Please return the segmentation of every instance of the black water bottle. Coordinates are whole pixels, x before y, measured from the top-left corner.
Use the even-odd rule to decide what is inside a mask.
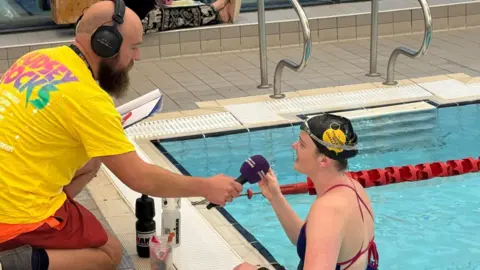
[[[137,218],[136,227],[136,245],[138,256],[142,258],[149,258],[149,245],[152,238],[156,233],[156,224],[154,220],[155,212],[155,208],[154,201],[151,197],[142,194],[142,196],[136,200],[136,206],[135,213]]]

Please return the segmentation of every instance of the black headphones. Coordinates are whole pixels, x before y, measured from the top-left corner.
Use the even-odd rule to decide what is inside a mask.
[[[114,0],[115,7],[113,17],[112,15],[113,25],[103,25],[96,29],[91,38],[91,47],[95,54],[103,58],[111,58],[117,55],[123,42],[123,38],[120,32],[118,31],[117,26],[123,24],[125,11],[126,8],[123,0]],[[83,16],[83,15],[78,19],[77,24]]]

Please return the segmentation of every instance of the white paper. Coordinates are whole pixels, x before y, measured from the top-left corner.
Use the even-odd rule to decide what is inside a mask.
[[[163,109],[163,95],[158,88],[138,98],[120,106],[116,108],[123,120],[123,125],[124,129],[159,112]]]

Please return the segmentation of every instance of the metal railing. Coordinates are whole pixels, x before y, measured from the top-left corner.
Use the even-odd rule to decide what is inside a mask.
[[[258,20],[259,42],[260,65],[261,79],[261,84],[256,88],[269,88],[272,86],[268,82],[268,67],[267,62],[266,39],[266,32],[265,27],[266,29],[265,18],[265,7],[264,0],[258,0]]]
[[[386,81],[382,84],[387,85],[395,85],[398,83],[394,79],[394,75],[395,63],[399,55],[402,54],[407,56],[411,58],[416,58],[426,53],[427,50],[430,44],[433,30],[432,23],[432,18],[430,8],[426,0],[419,0],[420,5],[421,5],[424,17],[425,26],[424,37],[422,45],[420,49],[416,52],[408,48],[404,47],[399,47],[394,50],[391,55],[388,62],[387,72],[387,76]]]
[[[286,97],[284,96],[286,95],[281,93],[281,79],[283,68],[287,67],[297,72],[302,71],[306,66],[310,58],[311,52],[311,34],[308,19],[304,11],[301,6],[297,0],[291,0],[291,1],[296,12],[299,17],[303,35],[304,45],[302,58],[301,63],[297,64],[291,60],[287,59],[283,59],[277,64],[274,75],[274,94],[269,96],[272,98],[278,99]]]
[[[371,77],[377,77],[381,75],[377,71],[377,57],[378,35],[378,22],[379,4],[379,0],[371,0],[371,24],[370,47],[370,68],[369,73],[365,75]]]

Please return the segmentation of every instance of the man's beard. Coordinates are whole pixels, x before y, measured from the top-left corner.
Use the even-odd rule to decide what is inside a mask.
[[[128,73],[132,66],[133,62],[126,68],[116,70],[114,67],[116,66],[116,61],[110,61],[108,60],[101,60],[99,67],[99,76],[98,80],[101,87],[103,89],[112,96],[116,98],[120,98],[124,96],[128,89],[130,79]]]

